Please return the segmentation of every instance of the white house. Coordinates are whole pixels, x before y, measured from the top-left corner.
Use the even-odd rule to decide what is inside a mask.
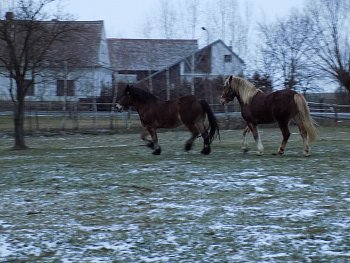
[[[26,101],[61,101],[65,100],[72,101],[76,101],[80,98],[95,97],[100,96],[102,88],[112,88],[112,72],[110,64],[108,48],[103,21],[64,21],[64,23],[71,23],[78,33],[73,36],[69,42],[54,44],[50,51],[52,56],[57,58],[57,63],[49,66],[36,77],[34,85],[28,91]],[[0,100],[10,100],[9,88],[15,83],[7,76],[5,69],[0,67]],[[46,24],[55,23],[59,23],[62,21],[47,21]]]
[[[48,26],[57,23],[67,23],[76,29],[68,41],[56,43],[49,50],[50,64],[36,76],[34,84],[27,92],[27,101],[51,101],[55,102],[78,101],[82,98],[95,98],[105,94],[111,94],[115,83],[120,82],[136,83],[144,86],[155,93],[164,93],[166,98],[170,97],[170,88],[175,95],[179,95],[183,86],[192,83],[191,91],[201,89],[201,87],[194,87],[197,80],[211,79],[232,74],[239,75],[243,73],[244,63],[222,40],[218,40],[199,50],[197,40],[169,39],[107,39],[105,34],[104,21],[44,21]],[[5,68],[0,66],[0,101],[10,101],[10,87],[16,84],[9,78]]]
[[[223,40],[218,40],[200,49],[197,49],[183,57],[166,66],[149,76],[147,76],[139,81],[138,84],[153,91],[159,95],[167,99],[174,95],[176,96],[191,93],[200,96],[200,93],[206,93],[206,88],[211,94],[214,87],[206,87],[204,83],[209,83],[205,80],[211,80],[230,75],[242,75],[244,70],[245,65],[242,59],[232,51],[232,48],[224,44]],[[212,95],[210,95],[212,101]]]

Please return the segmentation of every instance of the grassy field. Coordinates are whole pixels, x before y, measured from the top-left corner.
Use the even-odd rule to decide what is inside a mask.
[[[302,157],[302,143],[294,128],[284,157],[271,155],[277,150],[281,136],[277,129],[261,129],[265,152],[262,157],[254,154],[255,146],[251,139],[251,152],[244,154],[240,152],[241,130],[226,130],[221,132],[221,140],[214,141],[211,154],[207,157],[200,154],[202,143],[200,137],[193,151],[187,153],[183,152],[184,143],[190,134],[182,131],[159,133],[160,143],[163,149],[161,156],[153,156],[148,148],[142,146],[138,134],[39,136],[27,137],[27,144],[32,148],[25,151],[12,151],[13,138],[3,134],[0,139],[0,262],[350,262],[350,128],[320,128],[320,137],[312,146],[311,157]]]

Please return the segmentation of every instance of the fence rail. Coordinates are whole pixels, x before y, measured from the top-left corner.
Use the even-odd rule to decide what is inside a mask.
[[[79,131],[90,130],[99,131],[104,130],[108,131],[122,129],[139,128],[140,124],[138,114],[132,111],[119,113],[114,110],[111,103],[82,103],[72,103],[68,104],[65,112],[51,104],[49,108],[43,103],[27,104],[25,115],[25,129],[27,132],[46,131],[50,132],[54,131],[73,130]],[[311,114],[314,118],[321,119],[325,119],[335,123],[350,121],[350,105],[343,105],[308,102]],[[225,121],[224,127],[238,127],[245,123],[241,121],[233,122],[226,121],[233,119],[240,120],[240,108],[236,103],[232,103],[223,107],[221,104],[210,104],[212,108],[219,120]],[[13,131],[12,111],[0,111],[0,132],[6,131],[11,132]],[[229,126],[231,122],[233,126]]]
[[[346,120],[350,120],[350,105],[343,105],[333,104],[321,103],[309,102],[308,104],[310,109],[311,115],[318,118],[332,119],[336,122],[344,121]]]

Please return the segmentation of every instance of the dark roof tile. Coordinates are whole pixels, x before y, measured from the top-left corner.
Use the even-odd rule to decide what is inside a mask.
[[[189,55],[198,49],[198,45],[197,40],[165,39],[120,39],[112,38],[108,40],[109,51],[112,68],[116,70],[159,70],[167,66],[180,59]]]

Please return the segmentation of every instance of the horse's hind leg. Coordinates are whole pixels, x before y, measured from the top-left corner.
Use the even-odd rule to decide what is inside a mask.
[[[211,151],[209,134],[205,126],[204,122],[199,122],[198,124],[197,122],[197,127],[203,139],[203,150],[202,148],[201,154],[207,155],[210,154]]]
[[[303,141],[304,149],[303,153],[306,157],[310,156],[310,152],[309,141],[306,129],[305,128],[301,121],[296,118],[295,120],[297,124],[299,131]]]
[[[211,151],[210,142],[209,136],[207,131],[203,133],[202,132],[203,141],[204,139],[204,144],[203,148],[201,152],[202,154],[206,155],[210,154]]]
[[[190,151],[192,149],[194,141],[195,141],[199,134],[199,132],[196,126],[194,125],[187,125],[187,126],[191,133],[191,137],[186,141],[185,147],[185,151]]]
[[[209,135],[207,130],[203,127],[202,131],[201,129],[201,133],[203,140],[203,148],[201,152],[202,154],[206,155],[210,154],[211,150],[210,144],[210,140]]]
[[[283,138],[280,146],[278,150],[277,154],[282,155],[284,154],[285,148],[291,133],[290,132],[288,127],[288,123],[279,123],[279,126],[282,133]]]

